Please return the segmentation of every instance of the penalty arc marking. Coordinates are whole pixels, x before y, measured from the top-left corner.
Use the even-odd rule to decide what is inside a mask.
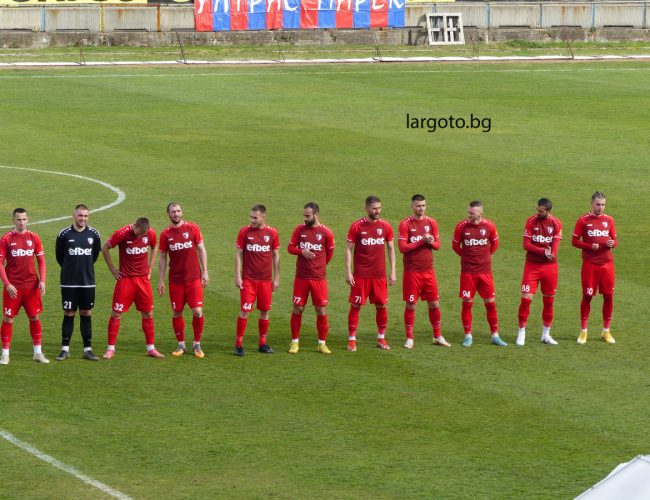
[[[131,497],[103,483],[85,475],[76,469],[63,463],[51,456],[46,454],[27,443],[20,440],[7,431],[0,429],[0,437],[12,444],[22,449],[33,456],[40,459],[57,468],[73,476],[79,480],[102,491],[109,496],[123,500],[131,500]]]
[[[100,180],[85,176],[63,172],[38,169],[22,167],[0,165],[0,169],[9,169],[32,172],[66,176],[91,182],[98,184],[114,192],[117,196],[114,201],[110,203],[89,211],[89,213],[94,213],[109,209],[121,203],[125,200],[126,196],[123,191],[116,187]],[[29,221],[29,225],[43,224],[70,218],[70,214],[62,216],[38,221]],[[8,226],[0,226],[0,229],[14,227],[10,225]]]

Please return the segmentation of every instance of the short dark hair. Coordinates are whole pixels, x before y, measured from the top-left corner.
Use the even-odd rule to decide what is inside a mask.
[[[472,208],[479,207],[483,207],[483,205],[482,201],[478,200],[474,200],[469,203],[469,207]]]
[[[168,214],[169,212],[171,207],[177,205],[180,207],[181,206],[180,203],[176,202],[171,202],[167,205],[167,209],[166,210]]]
[[[425,201],[425,197],[423,195],[419,194],[416,194],[412,196],[411,200],[412,202],[419,201]]]
[[[319,214],[319,206],[317,203],[313,202],[308,202],[310,203],[305,204],[304,209],[312,209],[313,213],[315,214]]]
[[[84,204],[79,204],[75,206],[75,211],[78,210],[88,210],[88,207]]]
[[[26,209],[18,207],[19,208],[15,208],[12,213],[12,217],[15,217],[17,213],[27,213]]]
[[[261,204],[256,204],[251,207],[251,211],[256,212],[260,212],[266,214],[266,209],[265,205]]]
[[[541,206],[550,211],[552,208],[552,203],[550,199],[546,198],[540,198],[537,203],[538,206]]]
[[[150,222],[148,218],[144,217],[141,217],[136,220],[134,225],[144,230],[148,230],[150,226]]]
[[[596,199],[606,199],[606,197],[604,193],[599,191],[597,191],[592,195],[591,200],[593,201]]]
[[[380,203],[381,201],[379,197],[373,195],[369,195],[365,200],[365,205],[366,207],[374,203]]]

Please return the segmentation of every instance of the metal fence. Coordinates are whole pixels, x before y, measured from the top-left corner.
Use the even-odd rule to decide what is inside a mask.
[[[464,26],[480,28],[506,28],[510,27],[531,28],[577,27],[585,29],[611,27],[648,28],[648,1],[634,2],[611,1],[607,2],[556,3],[552,2],[470,2],[406,5],[406,26],[419,26],[427,12],[458,12],[462,14]],[[193,5],[113,5],[96,4],[86,6],[36,6],[0,7],[0,31],[62,32],[69,31],[110,32],[143,32],[194,31]]]

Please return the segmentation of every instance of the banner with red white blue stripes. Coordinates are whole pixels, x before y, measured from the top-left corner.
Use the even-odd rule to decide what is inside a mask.
[[[195,23],[196,31],[280,30],[285,29],[341,29],[405,27],[405,0],[194,0],[195,10]]]

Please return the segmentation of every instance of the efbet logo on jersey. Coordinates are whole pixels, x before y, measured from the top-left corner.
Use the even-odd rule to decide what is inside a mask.
[[[463,242],[464,246],[484,246],[488,244],[488,239],[486,238],[479,239],[473,238],[469,238],[471,239],[464,239]],[[485,230],[480,230],[483,231]]]
[[[534,234],[531,238],[533,242],[539,243],[543,243],[547,244],[551,243],[553,239],[551,236],[547,237],[542,235]]]
[[[382,245],[386,244],[385,243],[385,238],[381,237],[382,238],[362,238],[361,240],[361,244],[365,246]]]
[[[127,246],[126,250],[126,254],[131,255],[139,255],[148,253],[149,247],[138,247],[128,248]]]
[[[189,249],[193,247],[193,242],[191,241],[186,241],[188,242],[180,243],[176,243],[169,245],[169,250],[172,251],[176,251],[180,250]]]
[[[23,257],[28,256],[26,257],[31,257],[35,254],[33,249],[26,249],[28,250],[20,249],[12,249],[11,252],[12,257]]]
[[[609,237],[609,230],[603,230],[596,229],[592,230],[587,230],[587,235],[591,237]]]
[[[309,242],[301,242],[300,244],[300,248],[304,250],[312,251],[322,251],[324,245],[320,244],[313,244]]]
[[[91,256],[92,254],[92,249],[90,248],[73,247],[68,249],[69,255],[74,256]],[[90,241],[93,238],[89,238]]]
[[[415,243],[423,239],[423,236],[421,235],[417,236],[411,236],[409,240],[411,244],[412,243]]]
[[[246,249],[249,251],[254,252],[270,252],[271,250],[270,245],[261,245],[256,243],[254,244],[250,244],[250,243],[246,245]]]

